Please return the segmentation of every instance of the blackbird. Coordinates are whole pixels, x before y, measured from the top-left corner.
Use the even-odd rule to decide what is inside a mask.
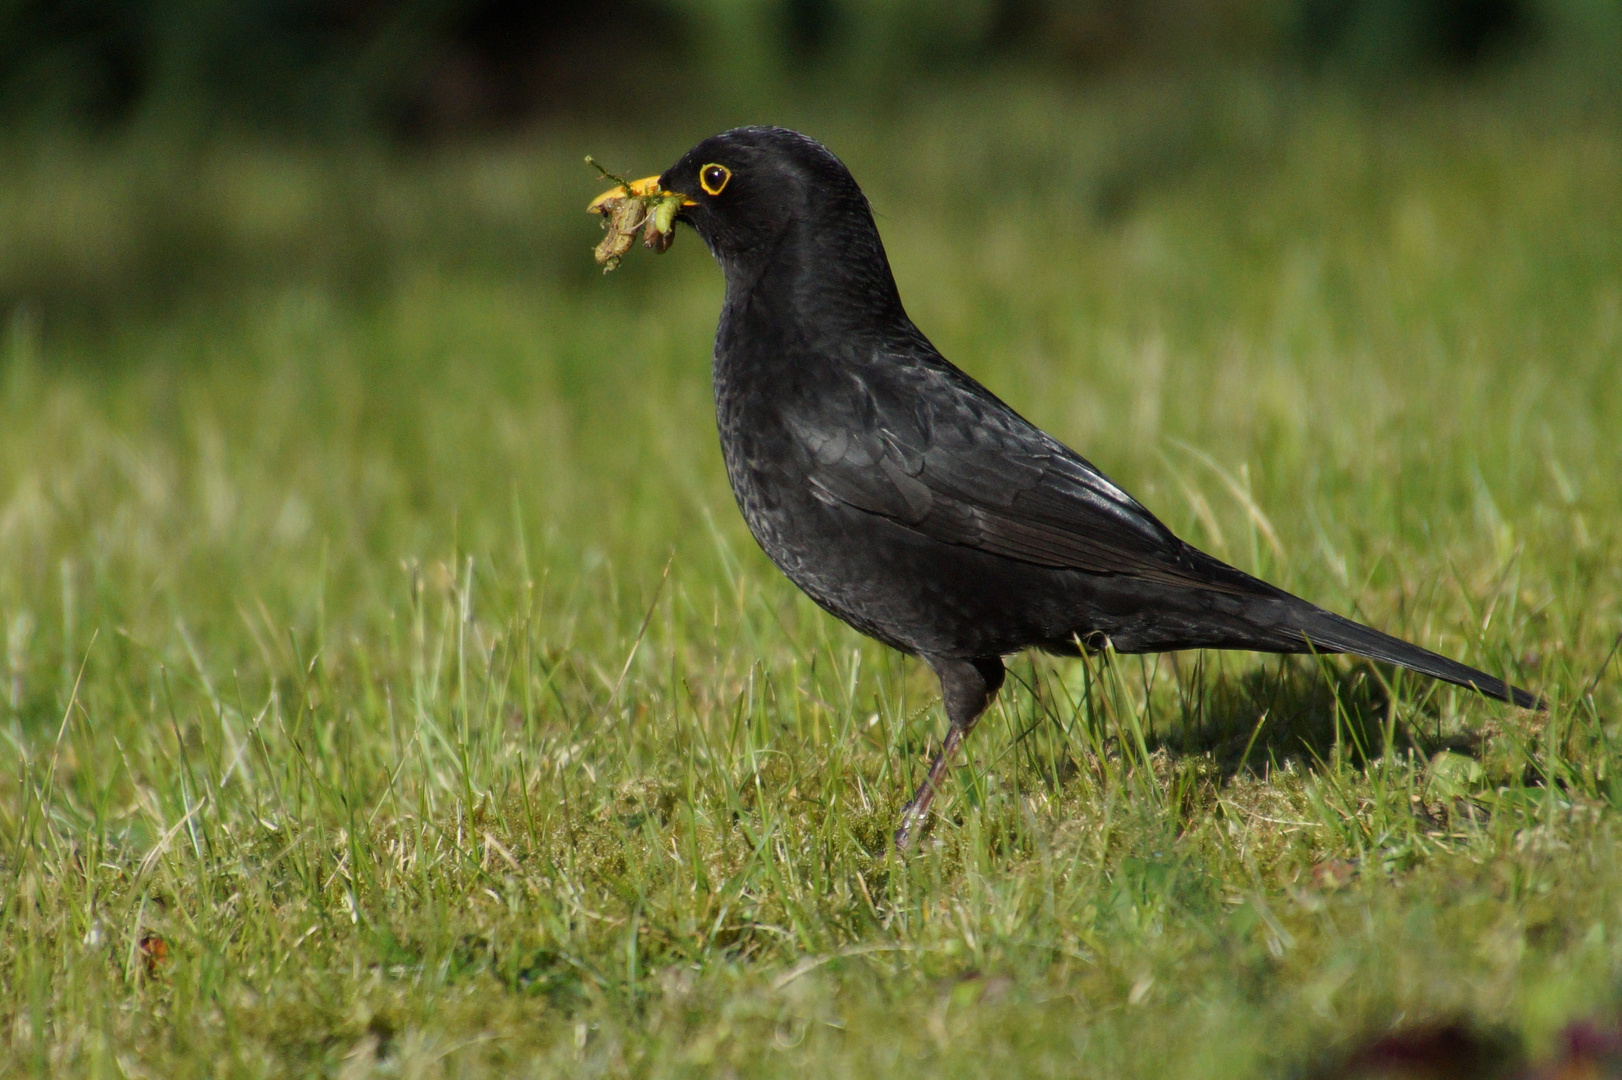
[[[927,812],[953,756],[1004,681],[1003,656],[1031,647],[1066,655],[1109,647],[1123,654],[1195,649],[1241,649],[1277,653],[1351,653],[1410,669],[1528,708],[1539,701],[1496,677],[1321,609],[1194,548],[1082,457],[1029,422],[938,352],[905,312],[866,198],[846,167],[824,145],[788,129],[746,126],[703,140],[663,174],[629,185],[636,197],[683,195],[676,220],[694,228],[724,271],[725,294],[716,337],[712,371],[720,441],[728,478],[745,521],[767,556],[816,603],[864,634],[925,661],[939,677],[950,732],[899,823],[894,842],[904,851]],[[593,206],[628,193],[617,187]]]

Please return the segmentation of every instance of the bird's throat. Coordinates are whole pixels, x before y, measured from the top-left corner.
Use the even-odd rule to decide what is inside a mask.
[[[869,226],[864,230],[816,230],[805,226],[793,227],[772,243],[730,258],[717,256],[726,275],[727,291],[718,338],[718,356],[728,332],[746,333],[752,341],[774,340],[789,350],[821,342],[838,352],[838,343],[875,343],[891,335],[913,333],[877,232]]]

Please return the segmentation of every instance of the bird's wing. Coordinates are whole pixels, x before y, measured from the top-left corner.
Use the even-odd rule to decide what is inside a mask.
[[[1248,594],[1266,586],[1188,547],[1140,504],[1084,459],[1035,427],[955,368],[900,362],[905,371],[887,371],[879,378],[853,374],[840,393],[819,395],[815,411],[791,413],[788,424],[810,460],[810,483],[818,497],[885,517],[941,542],[967,546],[1032,564]]]

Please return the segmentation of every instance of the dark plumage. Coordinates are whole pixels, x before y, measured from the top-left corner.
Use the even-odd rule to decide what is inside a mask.
[[[731,485],[748,526],[771,560],[818,604],[860,631],[927,662],[939,676],[951,733],[896,831],[900,847],[925,814],[953,754],[1003,682],[1003,656],[1030,647],[1071,654],[1108,643],[1122,653],[1202,648],[1361,654],[1534,708],[1536,699],[1485,673],[1323,610],[1192,548],[1078,454],[1041,431],[940,355],[905,313],[865,196],[843,164],[820,144],[791,130],[740,128],[703,141],[657,179],[659,188],[688,196],[679,218],[697,230],[725,272],[726,290],[715,345],[713,377],[721,445]]]

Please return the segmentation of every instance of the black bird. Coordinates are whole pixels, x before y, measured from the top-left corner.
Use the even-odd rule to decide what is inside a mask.
[[[950,733],[902,818],[894,840],[903,849],[926,814],[954,753],[1004,682],[1003,656],[1031,647],[1065,655],[1109,645],[1122,654],[1219,647],[1279,653],[1352,653],[1404,667],[1530,708],[1538,699],[1488,674],[1326,611],[1194,549],[1082,457],[1027,421],[936,350],[904,311],[867,199],[845,166],[820,143],[788,129],[746,126],[703,140],[662,175],[631,184],[634,194],[683,194],[678,219],[694,228],[725,272],[725,293],[712,362],[720,442],[732,490],[752,534],[773,562],[820,606],[858,630],[927,663],[939,677]]]

